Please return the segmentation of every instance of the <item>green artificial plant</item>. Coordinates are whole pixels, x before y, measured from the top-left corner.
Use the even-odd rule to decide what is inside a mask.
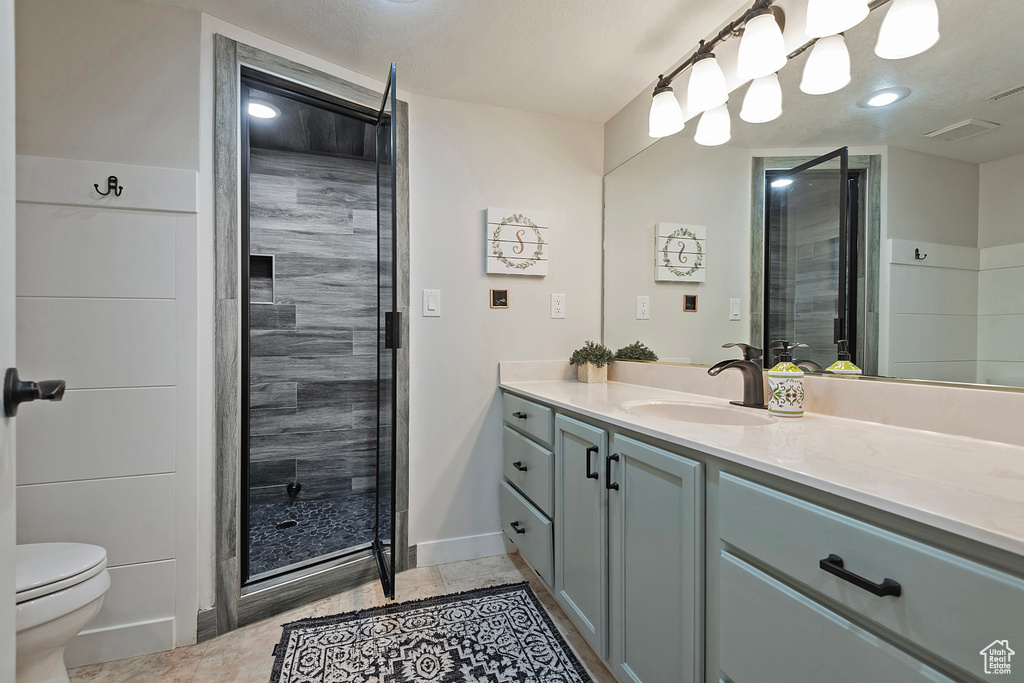
[[[570,357],[569,361],[571,365],[578,366],[589,364],[593,364],[596,368],[601,368],[615,360],[613,352],[606,346],[587,340],[583,347],[574,351]]]
[[[639,341],[638,341],[619,349],[615,354],[615,360],[650,361],[658,361],[658,355],[648,347]]]

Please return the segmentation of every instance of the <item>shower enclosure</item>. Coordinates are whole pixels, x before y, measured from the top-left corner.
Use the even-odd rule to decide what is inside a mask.
[[[386,595],[393,595],[396,373],[399,320],[396,297],[396,185],[395,70],[392,66],[383,101],[378,111],[325,96],[257,71],[242,70],[240,97],[242,428],[240,563],[243,585],[257,583],[355,553],[373,551]]]

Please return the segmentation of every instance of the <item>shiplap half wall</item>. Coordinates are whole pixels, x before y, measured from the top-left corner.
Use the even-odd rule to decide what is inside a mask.
[[[198,601],[196,543],[196,287],[197,173],[193,171],[21,156],[17,163],[17,362],[22,379],[66,379],[68,388],[62,403],[24,405],[18,415],[17,510],[18,543],[66,541],[105,546],[112,583],[99,616],[67,647],[66,659],[73,666],[160,651],[194,641]],[[102,197],[92,188],[95,182],[103,189],[110,174],[124,187],[121,197]]]

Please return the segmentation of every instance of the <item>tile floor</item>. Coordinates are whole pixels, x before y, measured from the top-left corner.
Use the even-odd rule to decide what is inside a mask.
[[[229,682],[264,683],[268,682],[273,662],[272,649],[281,637],[281,625],[302,618],[340,613],[382,605],[386,602],[377,582],[326,599],[251,625],[201,644],[178,648],[172,651],[72,669],[70,680],[94,683],[225,683]],[[495,556],[413,569],[398,575],[396,601],[412,600],[528,580],[559,630],[588,670],[596,683],[614,683],[614,679],[566,616],[539,578],[516,554]]]

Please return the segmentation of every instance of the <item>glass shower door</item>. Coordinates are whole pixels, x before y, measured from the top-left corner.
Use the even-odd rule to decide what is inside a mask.
[[[388,598],[394,598],[395,582],[394,550],[395,516],[394,512],[396,447],[394,435],[396,420],[396,384],[397,350],[400,344],[401,324],[397,303],[396,278],[396,259],[397,135],[395,120],[397,105],[395,84],[396,66],[392,64],[376,126],[378,215],[378,330],[377,481],[376,522],[373,548],[384,593]]]
[[[765,280],[764,342],[767,347],[774,339],[806,343],[810,348],[797,350],[796,358],[811,360],[825,368],[837,359],[837,342],[845,339],[856,363],[857,359],[856,274],[857,243],[855,230],[851,230],[848,150],[844,147],[789,170],[766,173]],[[765,353],[767,368],[774,364],[773,354]]]

